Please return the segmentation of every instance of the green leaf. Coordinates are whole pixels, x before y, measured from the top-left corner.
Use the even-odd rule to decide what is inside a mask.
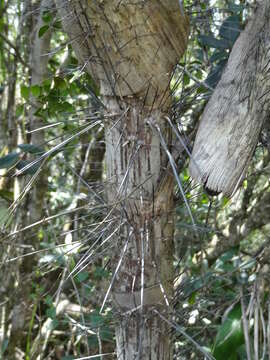
[[[228,59],[229,53],[223,50],[215,50],[213,54],[212,55],[209,60],[210,60],[211,63],[213,63],[220,60]]]
[[[93,327],[95,329],[102,326],[104,324],[104,320],[102,315],[97,312],[93,312],[95,313],[90,314],[90,319],[91,327]]]
[[[23,85],[21,87],[21,96],[26,100],[30,99],[29,98],[30,92],[30,88]]]
[[[245,5],[241,4],[237,5],[239,4],[230,3],[228,7],[231,12],[235,14],[239,14],[240,13],[245,9]]]
[[[218,83],[220,79],[224,69],[227,62],[227,60],[221,60],[211,71],[207,77],[205,81],[206,83],[207,84],[213,88],[215,88]]]
[[[20,154],[13,152],[5,156],[0,158],[0,169],[4,169],[9,168],[16,164],[16,163],[19,159]]]
[[[42,19],[44,23],[49,23],[52,21],[52,17],[53,19],[52,13],[51,13],[48,11],[44,11],[42,15]]]
[[[93,275],[95,279],[102,280],[104,278],[108,278],[110,274],[108,270],[104,269],[103,267],[99,267],[97,266],[95,270]]]
[[[74,107],[69,103],[65,101],[65,102],[62,103],[62,111],[67,112],[74,112]]]
[[[45,303],[50,306],[53,304],[53,299],[51,295],[47,295],[45,299]]]
[[[8,347],[9,340],[8,339],[4,339],[2,343],[1,352],[0,350],[0,355],[5,353],[5,352]]]
[[[56,315],[56,308],[54,306],[50,307],[50,308],[46,310],[46,315],[48,318],[55,319]]]
[[[13,201],[14,196],[13,192],[9,191],[5,189],[0,189],[0,197],[8,201]]]
[[[188,302],[190,305],[194,305],[196,301],[197,293],[195,290],[191,295],[188,300]]]
[[[82,271],[77,275],[76,276],[76,280],[79,282],[83,282],[89,277],[89,273],[86,271]]]
[[[52,330],[56,329],[59,325],[59,321],[57,319],[53,319],[53,320],[49,325],[49,329]]]
[[[22,115],[24,110],[24,104],[20,104],[22,105],[18,105],[16,108],[16,117],[18,117]]]
[[[184,297],[191,299],[193,293],[198,291],[206,284],[210,282],[213,277],[213,276],[212,272],[208,272],[204,275],[192,278],[183,286],[183,291]]]
[[[242,313],[240,304],[238,302],[229,313],[224,323],[220,325],[216,338],[213,350],[213,355],[216,360],[233,359],[235,358],[231,357],[237,354],[237,350],[244,342],[244,336],[242,326],[242,320],[241,322]]]
[[[23,151],[23,152],[33,154],[40,155],[44,153],[44,149],[35,145],[31,144],[21,144],[17,146]]]
[[[48,31],[50,27],[48,26],[50,25],[45,25],[43,26],[39,29],[38,36],[40,38]]]
[[[216,272],[223,272],[227,273],[234,272],[237,266],[239,265],[235,265],[233,261],[233,258],[237,255],[238,251],[237,248],[233,248],[223,254],[218,258],[213,266]]]
[[[203,94],[209,92],[209,90],[206,86],[202,85],[197,88],[197,93],[199,94]]]
[[[53,25],[54,28],[59,30],[62,29],[62,24],[60,20],[56,21],[55,21]]]
[[[183,83],[186,87],[190,82],[190,77],[185,73],[184,74],[183,79]]]
[[[42,82],[42,88],[45,92],[49,92],[51,88],[52,79],[50,78],[46,79]]]
[[[226,19],[224,21],[221,26],[219,31],[219,35],[224,39],[228,40],[230,42],[231,46],[232,47],[239,35],[241,31],[241,28],[240,17],[236,15],[232,15],[234,16],[230,16]]]
[[[34,97],[39,97],[41,93],[41,87],[38,85],[35,85],[31,86],[31,92]]]
[[[65,80],[60,77],[55,77],[54,80],[54,86],[55,88],[64,89],[68,86],[67,85],[65,81]]]
[[[230,42],[225,39],[219,39],[215,38],[212,36],[204,35],[200,35],[199,37],[199,41],[201,44],[201,45],[210,47],[214,48],[223,49],[229,49],[231,46]]]

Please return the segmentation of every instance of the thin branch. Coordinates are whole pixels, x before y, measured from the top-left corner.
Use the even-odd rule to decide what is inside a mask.
[[[26,67],[28,67],[28,65],[22,58],[16,46],[4,35],[0,31],[0,37],[12,48],[15,52],[14,56],[17,57],[20,62]]]

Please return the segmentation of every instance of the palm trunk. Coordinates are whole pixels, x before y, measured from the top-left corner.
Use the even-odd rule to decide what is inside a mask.
[[[72,45],[79,60],[99,85],[108,114],[105,121],[106,162],[107,188],[109,211],[108,217],[116,218],[114,232],[108,235],[110,240],[115,246],[112,257],[112,270],[114,274],[108,293],[112,290],[115,310],[119,316],[115,327],[118,359],[172,359],[172,349],[168,326],[162,321],[161,316],[170,318],[170,304],[173,292],[173,178],[167,168],[168,160],[161,143],[171,144],[170,131],[163,116],[168,114],[169,102],[169,83],[173,68],[185,50],[188,36],[188,21],[181,9],[177,0],[123,2],[116,0],[95,1],[75,0],[64,3],[60,0],[55,0],[65,29],[72,40]]]
[[[111,112],[118,115],[107,124],[105,135],[106,143],[106,160],[107,176],[109,180],[108,201],[113,214],[120,219],[115,225],[118,230],[113,240],[115,247],[113,262],[115,271],[112,286],[113,297],[115,308],[119,315],[119,322],[116,328],[116,335],[118,359],[133,359],[137,356],[141,359],[171,359],[171,345],[167,326],[160,317],[158,313],[169,318],[171,300],[173,292],[173,234],[174,230],[173,217],[173,178],[166,168],[167,161],[165,153],[162,149],[160,136],[154,128],[156,126],[163,128],[163,136],[169,141],[170,131],[165,127],[164,114],[161,110],[150,111],[139,104],[134,98],[130,103],[120,104],[114,100],[109,100],[107,105]],[[120,119],[115,127],[115,120]]]

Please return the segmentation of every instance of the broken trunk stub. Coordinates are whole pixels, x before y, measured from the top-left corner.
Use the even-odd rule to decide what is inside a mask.
[[[268,15],[270,10],[270,2],[266,1],[260,4],[245,29],[238,38],[232,50],[225,70],[216,88],[203,113],[197,133],[189,167],[191,176],[212,192],[221,192],[230,198],[241,184],[246,174],[248,166],[257,144],[262,125],[269,116],[270,112],[269,106],[270,70],[269,56],[270,52],[270,19]]]

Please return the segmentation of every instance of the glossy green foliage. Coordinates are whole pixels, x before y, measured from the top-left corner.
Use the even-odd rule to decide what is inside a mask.
[[[241,24],[241,17],[237,13],[226,18],[223,22],[219,30],[219,35],[217,38],[212,36],[201,36],[199,39],[200,43],[204,46],[215,49],[213,53],[210,58],[210,62],[212,63],[212,68],[206,80],[206,83],[213,88],[216,86],[221,77],[223,71],[227,63],[230,51],[237,39],[242,29]]]
[[[40,147],[32,144],[21,144],[17,146],[20,152],[13,152],[6,155],[0,158],[0,169],[10,169],[15,165],[16,169],[20,170],[20,175],[34,175],[40,166],[40,161],[37,159],[44,154],[44,150]],[[34,155],[34,159],[30,161],[25,160],[23,156],[27,154]]]
[[[0,158],[0,169],[6,169],[11,167],[17,163],[20,157],[19,153],[13,152],[8,154],[7,155]]]
[[[18,145],[18,149],[19,147],[23,152],[37,155],[42,155],[44,153],[44,149],[41,148],[41,147],[31,144],[22,144]]]
[[[244,335],[242,325],[242,315],[241,306],[238,302],[228,314],[225,319],[223,323],[219,327],[214,346],[212,353],[216,360],[226,360],[224,359],[233,360],[237,360],[237,351],[240,346],[244,343]]]

